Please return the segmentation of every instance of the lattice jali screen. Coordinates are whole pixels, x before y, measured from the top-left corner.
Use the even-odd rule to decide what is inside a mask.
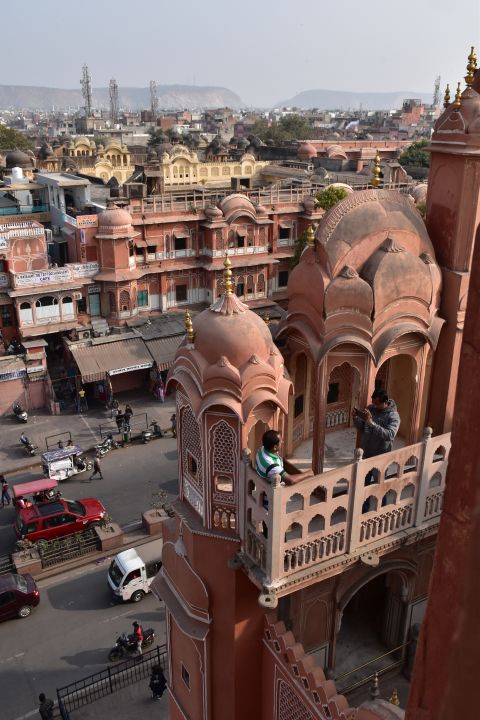
[[[199,426],[190,407],[187,406],[181,410],[181,446],[183,471],[195,487],[203,493],[203,469],[202,456]],[[192,462],[192,458],[196,465],[196,470]]]
[[[301,699],[295,692],[289,684],[280,679],[278,686],[277,720],[315,720],[314,716],[307,710]]]

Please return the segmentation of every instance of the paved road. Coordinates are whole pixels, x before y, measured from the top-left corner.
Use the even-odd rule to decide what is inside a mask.
[[[138,620],[143,626],[155,628],[158,644],[164,643],[164,607],[151,593],[138,604],[117,604],[113,602],[106,583],[109,559],[39,582],[41,602],[29,618],[2,622],[0,629],[1,719],[15,720],[36,710],[38,694],[43,691],[52,698],[57,688],[102,669],[108,665],[107,655],[120,631],[130,631],[133,620]],[[145,697],[148,698],[148,690],[145,685]]]
[[[173,498],[178,491],[177,452],[176,440],[172,438],[158,438],[147,444],[137,444],[111,451],[102,459],[103,480],[95,479],[87,483],[90,473],[83,473],[61,483],[61,490],[64,496],[73,499],[79,499],[83,497],[96,497],[104,504],[110,516],[124,528],[141,521],[141,513],[151,507],[152,493],[162,488]],[[15,514],[12,506],[0,510],[0,555],[12,552],[15,542],[15,536],[12,526]],[[40,478],[42,474],[36,470],[29,472],[22,472],[9,477],[10,485]]]

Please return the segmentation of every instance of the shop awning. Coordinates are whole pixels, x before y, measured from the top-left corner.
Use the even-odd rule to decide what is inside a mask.
[[[158,338],[146,341],[146,344],[148,349],[156,363],[159,371],[167,370],[174,365],[173,364],[176,352],[183,340],[185,336],[184,334],[180,335]]]
[[[70,347],[71,351],[84,382],[90,382],[104,380],[107,374],[111,376],[150,368],[153,364],[153,360],[142,338],[132,338],[123,340],[84,347]]]

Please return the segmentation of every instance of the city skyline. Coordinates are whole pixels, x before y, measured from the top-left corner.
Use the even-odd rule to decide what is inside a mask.
[[[303,0],[280,7],[269,0],[260,4],[246,0],[239,6],[208,0],[202,6],[187,0],[179,16],[177,7],[148,0],[143,4],[143,14],[134,15],[130,3],[120,0],[114,6],[85,0],[81,12],[54,0],[49,0],[42,9],[42,16],[25,16],[24,9],[11,5],[2,9],[5,27],[21,27],[23,52],[18,54],[18,35],[12,31],[3,40],[4,57],[16,58],[3,77],[4,85],[27,85],[74,89],[79,86],[82,65],[88,62],[94,87],[105,87],[113,75],[121,87],[146,87],[150,78],[167,85],[188,85],[225,87],[237,94],[249,106],[272,106],[304,90],[320,89],[359,92],[400,92],[431,93],[437,74],[442,78],[441,89],[464,79],[467,45],[478,45],[480,30],[478,4],[473,0],[459,0],[456,5],[456,21],[452,32],[451,4],[426,0],[420,7],[411,0],[406,0],[397,14],[376,0],[366,8],[351,3],[322,8],[311,0]],[[71,43],[76,31],[88,41]],[[35,60],[24,50],[35,48]]]

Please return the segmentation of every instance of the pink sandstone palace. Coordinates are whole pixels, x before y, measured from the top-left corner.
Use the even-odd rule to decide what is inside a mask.
[[[478,458],[473,463],[461,436],[475,444],[478,419],[469,425],[469,396],[477,409],[480,391],[478,335],[479,247],[471,260],[479,226],[480,170],[480,80],[472,50],[464,89],[445,108],[434,129],[425,222],[409,198],[394,190],[375,188],[348,195],[321,219],[288,283],[288,313],[272,336],[269,326],[233,292],[231,258],[224,259],[223,285],[211,285],[212,305],[187,323],[187,336],[178,351],[168,382],[177,392],[179,491],[174,518],[164,524],[163,568],[154,582],[154,591],[166,604],[171,719],[373,720],[403,717],[403,710],[379,698],[352,708],[344,695],[356,682],[352,666],[381,653],[411,672],[418,628],[425,615],[429,581],[432,591],[418,649],[407,719],[432,720],[479,717],[459,701],[460,689],[451,680],[455,657],[464,670],[467,664],[454,637],[462,606],[467,615],[458,631],[469,650],[478,639],[478,619],[470,639],[467,620],[475,618],[475,602],[463,599],[463,579],[471,571],[478,586],[478,569],[469,553],[477,520],[465,499],[478,497]],[[351,427],[352,408],[366,406],[374,388],[384,388],[396,400],[402,420],[393,451],[364,460]],[[266,427],[281,431],[287,469],[299,482],[285,486],[278,476],[270,483],[259,477],[251,463]],[[349,455],[333,462],[328,443],[334,434],[344,438]],[[464,375],[453,410],[463,341]],[[311,458],[311,476],[300,475],[302,456]],[[211,210],[207,223],[213,229],[223,219]],[[233,198],[238,217],[248,215],[246,206]],[[122,214],[122,234],[134,232]],[[436,564],[433,557],[442,515]],[[256,217],[267,217],[267,211],[257,208]],[[364,485],[369,472],[375,482]],[[454,702],[464,711],[453,713]]]

